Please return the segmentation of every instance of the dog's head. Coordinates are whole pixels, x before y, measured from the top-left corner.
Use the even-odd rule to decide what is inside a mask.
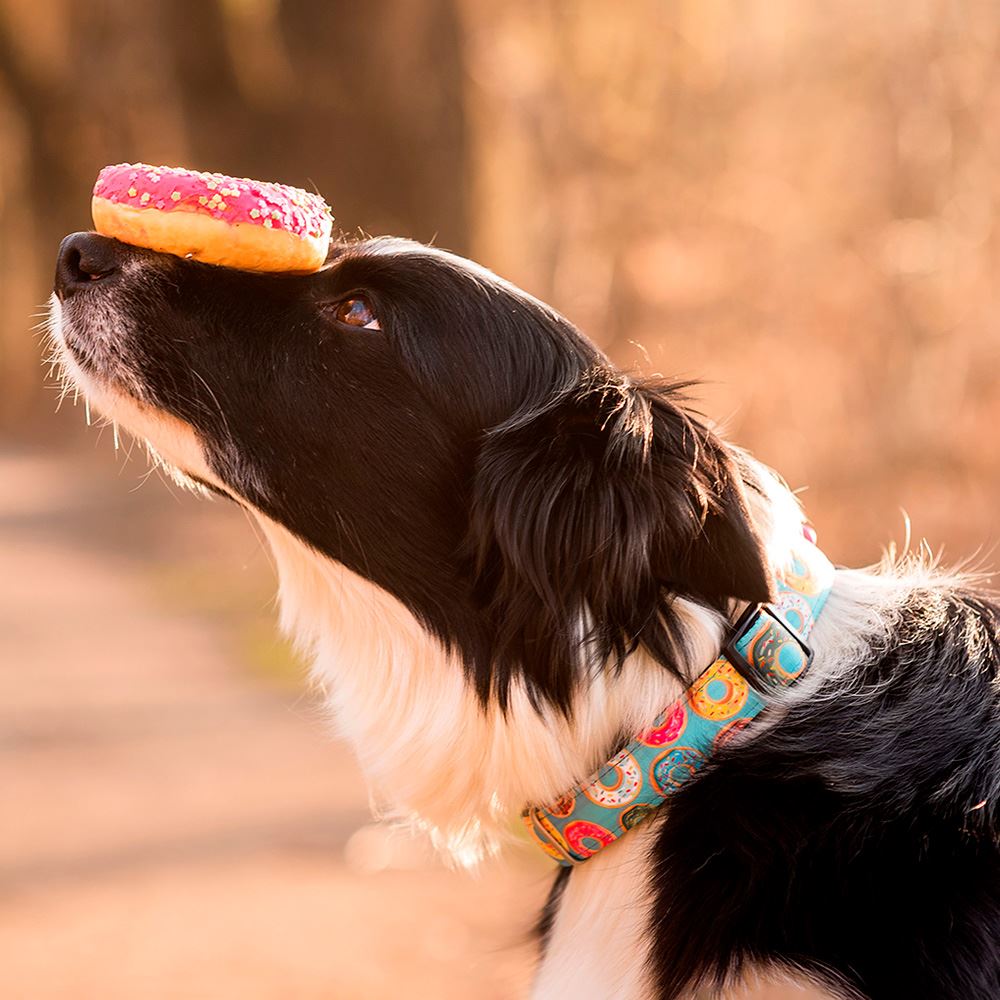
[[[558,313],[482,268],[445,252],[393,238],[338,243],[322,271],[308,276],[262,275],[209,266],[132,247],[90,233],[65,239],[57,267],[52,327],[67,372],[97,408],[144,439],[188,477],[265,515],[312,547],[390,592],[462,659],[482,698],[505,700],[512,678],[523,677],[536,699],[566,707],[580,672],[644,646],[668,668],[676,663],[671,603],[678,594],[724,611],[731,599],[765,600],[770,578],[744,494],[750,474],[710,431],[682,408],[676,389],[631,381]]]

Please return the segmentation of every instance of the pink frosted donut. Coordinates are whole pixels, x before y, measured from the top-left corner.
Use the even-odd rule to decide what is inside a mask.
[[[97,232],[130,244],[214,264],[252,271],[308,273],[316,270],[324,263],[329,245],[333,217],[323,198],[294,187],[172,167],[154,167],[144,164],[121,164],[102,168],[94,188],[91,210]]]

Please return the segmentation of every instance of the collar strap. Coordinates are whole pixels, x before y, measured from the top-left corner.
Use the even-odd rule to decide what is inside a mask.
[[[642,733],[609,760],[585,783],[578,785],[547,807],[529,807],[522,815],[531,836],[546,853],[565,866],[581,863],[626,833],[666,801],[707,763],[714,752],[747,726],[765,709],[769,697],[801,680],[808,668],[812,652],[806,641],[832,587],[835,567],[808,539],[798,542],[788,566],[776,578],[777,598],[773,604],[750,605],[733,626],[720,656]]]

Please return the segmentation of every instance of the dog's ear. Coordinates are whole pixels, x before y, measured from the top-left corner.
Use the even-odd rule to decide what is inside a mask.
[[[678,389],[667,386],[639,389],[649,403],[653,429],[653,443],[648,460],[660,517],[652,554],[653,571],[669,590],[724,611],[733,598],[764,603],[773,598],[773,582],[761,539],[750,515],[748,488],[758,489],[752,472],[745,466],[738,452],[726,447],[718,437],[677,402]]]
[[[730,599],[768,600],[772,588],[763,552],[749,515],[742,475],[722,442],[678,405],[670,388],[637,386],[616,372],[601,367],[544,405],[525,410],[489,433],[479,453],[475,477],[470,540],[481,600],[492,610],[499,662],[490,682],[504,701],[511,671],[524,671],[533,689],[557,704],[568,705],[573,683],[587,666],[615,657],[619,661],[640,642],[668,667],[673,665],[676,631],[670,601],[680,594],[724,611]]]

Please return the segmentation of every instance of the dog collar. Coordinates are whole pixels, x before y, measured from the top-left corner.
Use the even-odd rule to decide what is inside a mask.
[[[808,537],[797,544],[787,567],[777,575],[775,603],[750,605],[733,626],[721,655],[651,725],[608,761],[586,783],[578,785],[547,807],[529,807],[522,815],[534,842],[565,867],[584,861],[637,825],[688,781],[709,761],[713,753],[749,724],[767,705],[768,696],[799,681],[808,669],[812,652],[806,641],[833,585],[834,567]]]

